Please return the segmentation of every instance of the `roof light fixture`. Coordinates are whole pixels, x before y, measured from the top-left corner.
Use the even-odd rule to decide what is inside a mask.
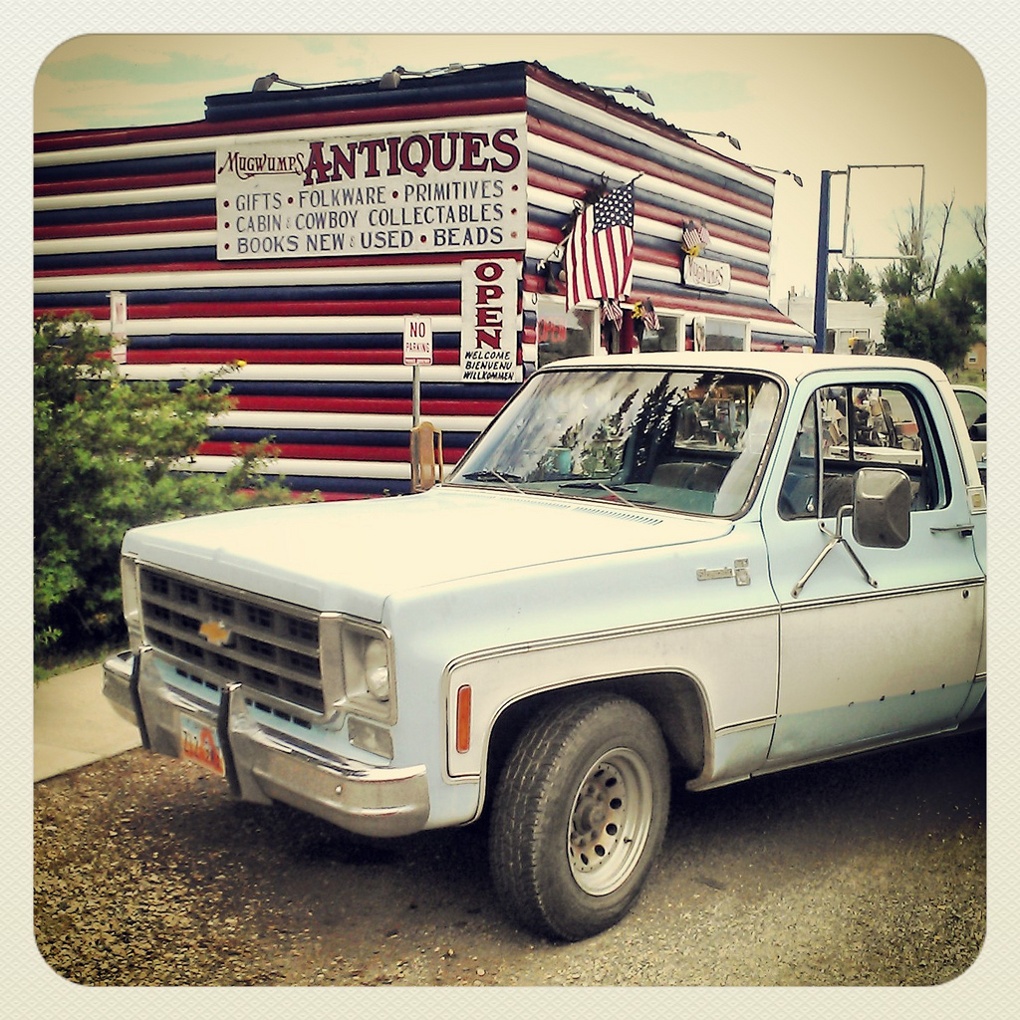
[[[741,150],[740,141],[733,136],[723,131],[713,132],[698,131],[684,128],[685,134],[703,136],[725,138],[736,150]]]
[[[803,187],[803,179],[796,173],[789,169],[779,170],[765,166],[755,165],[751,165],[753,169],[757,169],[772,173],[791,176],[795,182],[799,187]]]
[[[617,93],[632,94],[645,103],[649,105],[655,105],[652,96],[647,91],[639,89],[632,85],[621,87],[595,85],[591,85],[584,82],[579,83],[584,87],[589,88],[596,92],[603,93],[613,92]]]

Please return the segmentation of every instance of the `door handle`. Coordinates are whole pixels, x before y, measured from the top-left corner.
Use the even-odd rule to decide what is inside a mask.
[[[930,530],[933,534],[944,533],[956,533],[962,538],[972,537],[974,528],[972,524],[967,523],[940,527],[931,527]]]

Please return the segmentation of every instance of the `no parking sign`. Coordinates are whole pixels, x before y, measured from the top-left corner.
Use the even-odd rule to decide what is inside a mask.
[[[403,364],[413,366],[432,365],[433,358],[432,322],[430,317],[416,316],[405,316],[404,320],[403,343]]]

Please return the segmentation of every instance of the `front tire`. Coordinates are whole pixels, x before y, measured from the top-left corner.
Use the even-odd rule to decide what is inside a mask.
[[[571,941],[587,938],[615,924],[629,911],[649,872],[664,835],[670,795],[669,755],[657,723],[644,708],[624,697],[601,695],[570,701],[528,726],[521,734],[509,758],[497,790],[490,829],[490,865],[496,891],[508,912],[524,926],[550,937]]]

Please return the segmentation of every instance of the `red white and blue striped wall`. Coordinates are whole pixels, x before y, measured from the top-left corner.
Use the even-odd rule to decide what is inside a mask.
[[[372,126],[405,123],[445,129],[468,123],[527,126],[528,231],[515,257],[523,262],[521,360],[534,362],[536,317],[530,296],[547,290],[538,268],[561,240],[576,200],[603,174],[612,184],[636,180],[634,299],[651,296],[659,310],[747,319],[755,346],[780,348],[805,333],[768,303],[773,180],[696,142],[683,132],[557,76],[538,64],[510,63],[401,82],[399,90],[382,92],[372,84],[208,97],[205,119],[194,123],[40,134],[35,138],[35,315],[86,311],[108,329],[110,291],[123,291],[128,297],[128,378],[165,379],[172,385],[231,361],[246,364],[228,377],[236,408],[215,423],[192,469],[223,471],[235,446],[271,436],[280,456],[273,464],[296,490],[319,489],[327,499],[409,491],[408,438],[412,409],[411,368],[402,365],[403,316],[410,314],[432,317],[435,363],[421,369],[421,415],[443,430],[446,462],[454,462],[515,389],[513,384],[460,381],[461,262],[464,257],[514,257],[513,251],[222,261],[216,259],[216,147]],[[728,293],[700,291],[679,284],[680,227],[693,218],[710,230],[709,258],[728,263],[732,282]]]

